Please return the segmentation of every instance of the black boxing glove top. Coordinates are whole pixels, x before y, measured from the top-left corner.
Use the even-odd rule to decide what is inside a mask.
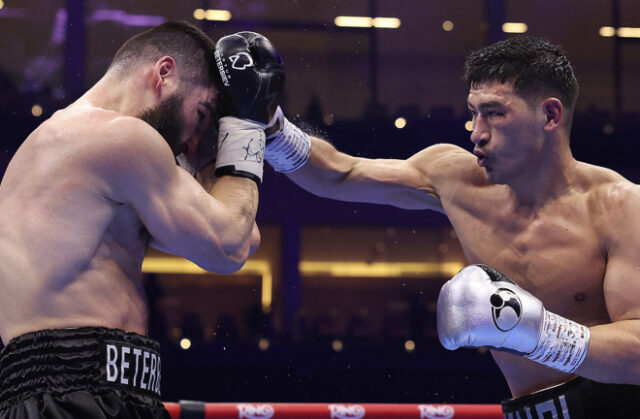
[[[233,116],[258,122],[266,125],[271,121],[281,100],[284,88],[285,76],[282,59],[268,39],[258,33],[245,31],[223,37],[216,43],[215,58],[219,77],[216,81],[218,93],[218,110],[221,116]]]

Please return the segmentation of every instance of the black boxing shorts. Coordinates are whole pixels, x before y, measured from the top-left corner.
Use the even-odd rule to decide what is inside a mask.
[[[171,419],[160,399],[160,365],[159,344],[153,340],[137,334],[114,329],[84,327],[72,329],[46,330],[24,334],[11,340],[0,354],[0,419],[29,419],[42,418],[69,419],[154,418]]]
[[[519,398],[502,401],[503,418],[508,419],[629,419],[640,419],[640,386],[617,384],[604,384],[579,377],[566,383]]]

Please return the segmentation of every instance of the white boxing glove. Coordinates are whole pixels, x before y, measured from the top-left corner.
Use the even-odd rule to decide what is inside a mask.
[[[588,327],[572,321],[546,310],[540,300],[521,288],[505,275],[485,265],[469,265],[442,286],[437,305],[437,328],[440,341],[445,348],[452,350],[462,347],[472,347],[487,346],[521,355],[541,364],[572,374],[583,363],[588,350],[590,335]]]
[[[266,136],[264,131],[265,125],[257,122],[230,116],[226,116],[219,119],[218,142],[218,148],[215,166],[215,172],[216,176],[230,175],[250,178],[260,185],[262,180],[265,143]]]

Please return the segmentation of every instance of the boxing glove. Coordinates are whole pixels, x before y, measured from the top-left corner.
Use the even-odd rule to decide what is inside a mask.
[[[253,32],[240,32],[221,38],[216,44],[214,56],[216,61],[217,73],[216,82],[218,93],[218,112],[220,116],[218,130],[218,149],[216,161],[216,176],[230,175],[248,177],[260,184],[262,177],[264,153],[266,137],[264,130],[274,116],[283,91],[285,77],[282,60],[266,37]]]
[[[218,112],[221,117],[231,116],[258,122],[266,126],[272,119],[283,95],[285,76],[282,59],[268,39],[258,33],[245,31],[223,37],[216,43],[215,56],[219,77],[216,82],[218,93]]]
[[[283,95],[285,78],[282,59],[268,39],[261,35],[253,32],[240,32],[220,39],[217,44],[215,56],[219,75],[218,84],[219,111],[222,117],[230,116],[256,122],[255,128],[262,127],[266,133],[264,157],[277,172],[290,172],[299,168],[307,161],[310,153],[311,141],[309,136],[285,118],[279,106]],[[219,171],[228,171],[231,164],[223,161],[219,165],[226,168]],[[221,139],[227,134],[221,132]]]
[[[485,265],[469,265],[444,284],[440,292],[437,305],[437,327],[439,340],[445,348],[452,350],[462,347],[473,347],[486,346],[524,356],[538,363],[569,373],[573,372],[583,363],[588,350],[590,335],[588,327],[572,321],[546,310],[540,300],[521,288],[505,275]]]

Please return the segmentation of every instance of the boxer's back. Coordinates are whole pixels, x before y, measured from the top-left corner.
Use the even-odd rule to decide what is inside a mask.
[[[110,200],[108,194],[111,186],[92,168],[101,156],[101,141],[107,141],[109,126],[118,114],[86,106],[73,105],[55,114],[28,137],[10,162],[0,186],[0,309],[0,334],[5,343],[17,335],[33,330],[82,326],[99,326],[114,327],[144,333],[146,320],[146,309],[140,282],[139,265],[144,253],[147,238],[137,216],[130,206]]]

